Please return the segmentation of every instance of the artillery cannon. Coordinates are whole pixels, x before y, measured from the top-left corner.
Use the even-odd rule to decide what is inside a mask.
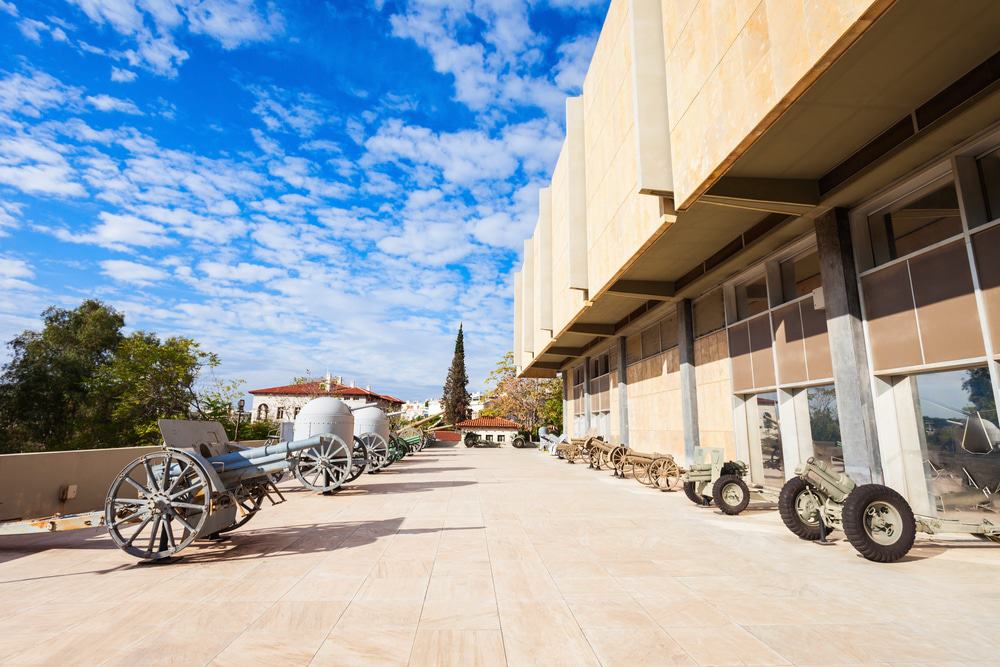
[[[987,541],[1000,542],[1000,525],[985,518],[979,522],[944,518],[914,513],[904,498],[892,488],[878,484],[857,484],[845,473],[839,473],[824,462],[811,457],[795,470],[795,476],[786,482],[781,491],[778,504],[782,520],[792,533],[805,540],[824,540],[828,531],[840,528],[854,548],[866,559],[877,562],[889,563],[904,557],[913,545],[917,531],[932,534],[948,533],[969,534]]]
[[[697,505],[706,506],[715,503],[724,514],[736,515],[745,510],[751,500],[774,502],[779,498],[776,491],[760,485],[751,485],[745,482],[750,470],[743,461],[723,461],[724,454],[722,448],[696,448],[696,457],[701,453],[708,453],[708,461],[694,464],[684,472],[681,479],[685,495]]]
[[[681,476],[681,470],[671,454],[641,452],[627,447],[622,455],[618,457],[614,472],[615,476],[625,479],[630,472],[634,479],[647,486],[651,486],[664,490],[671,490],[676,486]]]
[[[220,423],[179,420],[160,420],[158,424],[163,438],[163,449],[136,458],[121,471],[111,484],[105,503],[104,518],[111,538],[118,547],[131,555],[144,560],[159,560],[173,556],[199,538],[215,536],[243,525],[259,511],[265,498],[276,504],[284,499],[274,484],[274,477],[290,470],[305,487],[319,491],[330,491],[342,484],[351,466],[351,450],[341,437],[334,433],[312,434],[305,438],[247,449],[230,444]]]
[[[363,452],[366,459],[368,472],[377,473],[393,462],[390,456],[390,430],[388,416],[375,404],[368,404],[350,409],[354,416],[353,429],[353,437],[356,452]]]

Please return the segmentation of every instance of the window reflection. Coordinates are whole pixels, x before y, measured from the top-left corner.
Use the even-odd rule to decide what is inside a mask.
[[[945,517],[978,519],[982,512],[996,513],[1000,507],[997,494],[1000,490],[1000,431],[998,427],[996,405],[986,366],[964,370],[933,373],[916,376],[918,408],[924,430],[924,469],[932,505]]]
[[[835,389],[833,385],[820,386],[807,389],[807,399],[811,434],[814,456],[828,464],[835,470],[843,473],[845,469]]]
[[[869,223],[877,265],[909,254],[961,233],[962,226],[955,187],[949,180],[945,185],[911,200],[898,204],[869,218]]]
[[[779,424],[778,398],[775,392],[756,395],[756,407],[761,451],[764,473],[764,485],[773,488],[780,488],[785,482],[782,446]]]
[[[813,251],[804,255],[780,262],[780,272],[782,284],[782,295],[784,301],[789,301],[813,292],[817,288],[821,286],[820,266],[817,252]]]
[[[980,159],[978,164],[983,191],[987,206],[987,219],[992,220],[1000,218],[1000,148]],[[970,225],[974,225],[977,221],[970,221]]]
[[[768,309],[768,298],[765,276],[736,286],[735,291],[736,296],[737,318],[739,320],[764,312]]]

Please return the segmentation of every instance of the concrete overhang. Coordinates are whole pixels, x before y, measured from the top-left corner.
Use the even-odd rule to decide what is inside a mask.
[[[706,204],[802,214],[835,206],[849,206],[941,154],[1000,117],[1000,9],[995,0],[964,0],[955,3],[932,0],[909,0],[896,2],[759,136],[698,201]]]

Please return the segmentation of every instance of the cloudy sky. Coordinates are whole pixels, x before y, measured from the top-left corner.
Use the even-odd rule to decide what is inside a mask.
[[[520,245],[535,223],[538,188],[545,184],[561,145],[565,95],[578,93],[608,2],[602,0],[0,0],[0,339],[39,324],[39,313],[51,304],[72,308],[88,296],[102,299],[125,312],[128,328],[191,336],[222,356],[221,378],[245,378],[248,388],[284,384],[297,374],[331,372],[412,400],[439,395],[459,321],[466,322],[468,366],[474,389],[511,342],[511,272],[520,262]]]

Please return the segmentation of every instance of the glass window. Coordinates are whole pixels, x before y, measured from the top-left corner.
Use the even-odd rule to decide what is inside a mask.
[[[497,438],[497,442],[504,442],[505,440],[505,435],[501,434],[498,434],[496,440]]]
[[[647,358],[660,352],[660,334],[658,325],[654,325],[642,331],[641,336],[641,342],[642,358]]]
[[[955,187],[950,181],[944,185],[924,194],[917,195],[869,217],[869,224],[876,265],[904,256],[961,233],[962,227]]]
[[[495,437],[491,434],[487,434],[484,439],[488,442],[492,442],[494,438]]]
[[[835,390],[833,384],[824,386],[810,388],[806,390],[812,443],[814,456],[832,466],[837,472],[845,472],[843,452]]]
[[[931,504],[945,518],[980,520],[983,513],[997,514],[1000,510],[997,494],[1000,490],[1000,431],[998,427],[996,406],[987,367],[932,373],[917,376],[918,411],[924,431],[924,468]]]
[[[768,296],[765,276],[760,276],[759,278],[737,285],[735,289],[737,314],[737,319],[741,320],[768,310]]]
[[[757,422],[764,473],[764,485],[773,488],[781,488],[785,482],[782,445],[779,425],[778,402],[777,392],[756,395]]]
[[[626,364],[631,364],[641,360],[641,344],[640,337],[637,333],[626,338]]]
[[[992,220],[1000,218],[1000,148],[978,160],[978,165],[983,188],[983,192],[987,207],[987,220]]]
[[[693,325],[695,337],[699,337],[725,327],[725,311],[723,293],[719,288],[693,303]]]
[[[669,350],[678,345],[678,324],[676,314],[672,314],[660,321],[660,344],[661,350]]]
[[[276,417],[279,421],[280,420],[284,418],[285,409],[281,407],[278,407],[276,413]]]
[[[780,262],[780,270],[783,301],[789,301],[809,294],[821,286],[820,266],[817,252],[815,250],[806,254]]]

